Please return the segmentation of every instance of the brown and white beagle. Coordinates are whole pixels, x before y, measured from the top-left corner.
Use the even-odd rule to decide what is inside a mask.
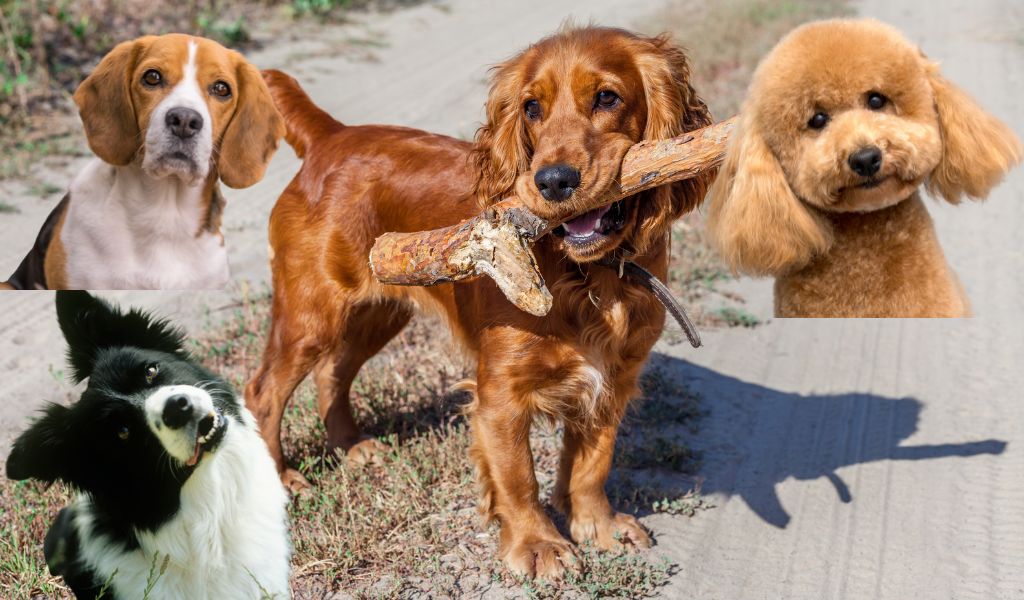
[[[74,93],[91,150],[98,156],[72,181],[68,193],[45,221],[34,246],[3,288],[30,289],[220,289],[229,281],[227,254],[219,224],[224,204],[217,180],[232,188],[245,188],[258,182],[286,129],[259,72],[240,55],[212,41],[181,34],[143,37],[116,45]]]

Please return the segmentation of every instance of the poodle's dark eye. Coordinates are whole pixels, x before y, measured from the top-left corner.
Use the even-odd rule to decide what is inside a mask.
[[[595,109],[599,108],[606,109],[616,106],[620,101],[620,97],[613,92],[608,90],[602,90],[596,95],[594,107]]]
[[[228,99],[231,95],[231,88],[226,82],[219,80],[211,84],[210,91],[211,94],[222,99]]]
[[[130,430],[128,426],[122,425],[118,430],[117,434],[120,440],[124,441],[129,439],[130,435]]]
[[[159,367],[155,364],[150,364],[145,369],[145,380],[147,384],[152,384],[159,373]]]
[[[870,92],[867,99],[867,104],[870,109],[875,110],[879,110],[887,104],[888,100],[885,96],[877,92]]]
[[[143,73],[142,80],[143,84],[149,87],[154,87],[159,86],[162,82],[162,75],[157,69],[148,69]]]
[[[541,109],[539,102],[536,100],[529,100],[524,103],[524,111],[527,117],[531,119],[536,119],[540,117]]]
[[[807,125],[812,129],[818,130],[824,128],[827,124],[830,118],[828,114],[823,112],[818,112],[814,114],[808,122]]]

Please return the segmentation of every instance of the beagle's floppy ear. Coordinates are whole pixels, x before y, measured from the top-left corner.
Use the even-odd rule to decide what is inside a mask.
[[[713,242],[732,269],[755,275],[774,275],[806,265],[814,256],[827,250],[833,242],[831,226],[823,217],[796,197],[787,182],[781,166],[762,136],[745,116],[735,130],[717,179],[711,187],[708,226]]]
[[[146,36],[135,40],[121,43],[106,55],[95,69],[79,86],[75,92],[73,98],[79,110],[90,148],[100,158],[111,165],[124,166],[132,162],[139,150],[142,140],[130,90],[132,74],[142,51],[152,42],[154,36]]]
[[[647,117],[643,139],[648,140],[667,139],[711,125],[713,121],[710,111],[691,84],[691,68],[685,53],[672,43],[668,34],[651,38],[640,38],[648,47],[648,51],[637,53],[635,60],[642,79],[647,108]],[[659,188],[648,193],[638,205],[638,215],[635,233],[632,237],[633,249],[641,255],[653,243],[666,234],[672,222],[700,205],[714,176],[714,171],[709,171],[697,177]]]
[[[267,86],[258,70],[237,54],[237,91],[238,105],[221,141],[217,166],[220,178],[228,186],[236,189],[248,187],[260,181],[264,175],[266,167],[277,148],[279,140],[286,134],[284,121],[274,104]]]
[[[491,79],[491,84],[485,108],[486,120],[476,133],[473,153],[479,175],[474,189],[479,202],[486,205],[498,200],[511,192],[515,185],[517,176],[528,171],[532,149],[527,135],[519,93],[522,86],[520,63],[523,57],[519,56],[495,67]]]
[[[974,199],[983,199],[1007,172],[1021,161],[1022,149],[1020,140],[1005,124],[984,110],[963,90],[941,75],[938,65],[933,63],[927,66],[929,82],[933,91],[942,139],[943,151],[939,164],[928,178],[927,189],[934,195],[938,195],[955,204],[965,195]]]

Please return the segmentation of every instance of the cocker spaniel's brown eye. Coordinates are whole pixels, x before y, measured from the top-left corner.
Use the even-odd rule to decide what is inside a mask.
[[[130,430],[128,426],[122,425],[118,430],[117,434],[120,440],[125,441],[129,439],[130,435]]]
[[[157,69],[148,69],[143,73],[142,80],[143,84],[148,87],[157,87],[163,83],[162,75]]]
[[[873,110],[879,110],[887,104],[888,100],[885,96],[877,92],[870,92],[867,98],[867,106]]]
[[[155,364],[150,364],[145,369],[145,380],[147,384],[152,384],[156,378],[159,373],[159,367]]]
[[[215,96],[224,99],[231,97],[231,88],[226,82],[219,80],[211,84],[210,93]]]
[[[830,119],[829,115],[827,113],[819,111],[813,115],[806,125],[812,129],[819,130],[825,127]]]
[[[594,108],[600,108],[607,109],[616,106],[620,101],[620,97],[612,91],[606,90],[602,90],[596,95],[595,99]]]
[[[536,100],[529,100],[524,103],[524,112],[528,118],[532,119],[536,119],[540,117],[541,109],[539,102]]]

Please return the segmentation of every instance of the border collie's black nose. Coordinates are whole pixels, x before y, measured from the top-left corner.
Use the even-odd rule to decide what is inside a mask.
[[[880,170],[882,162],[882,153],[879,148],[873,146],[860,149],[849,156],[848,163],[852,170],[859,175],[863,177],[870,177],[876,174]]]
[[[169,397],[165,402],[162,418],[165,425],[172,429],[177,429],[185,425],[191,418],[193,411],[193,407],[189,398],[184,395],[180,394]]]
[[[165,122],[169,130],[176,136],[182,139],[189,139],[202,129],[203,123],[203,118],[197,111],[187,108],[180,107],[171,109],[166,113]]]
[[[569,198],[580,184],[580,174],[578,170],[568,165],[560,164],[541,168],[535,175],[535,183],[542,196],[548,201],[562,201]]]

